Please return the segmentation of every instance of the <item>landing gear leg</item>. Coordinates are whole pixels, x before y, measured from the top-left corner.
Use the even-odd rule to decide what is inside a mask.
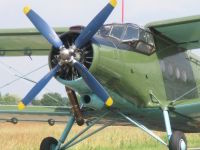
[[[72,107],[72,109],[76,122],[79,126],[82,126],[84,123],[84,119],[81,112],[80,107],[78,102],[77,97],[75,93],[75,91],[74,91],[68,87],[66,85],[65,88],[70,102]]]
[[[164,118],[166,130],[168,137],[169,144],[168,147],[169,145],[169,150],[187,150],[187,143],[186,138],[183,132],[179,131],[176,131],[172,132],[170,120],[168,110],[168,108],[164,108],[163,111]]]
[[[41,142],[40,149],[41,150],[59,150],[61,145],[62,144],[63,144],[67,137],[75,121],[75,117],[73,116],[71,116],[61,136],[58,142],[55,138],[51,137],[48,137],[42,140],[44,141]]]
[[[63,144],[64,143],[73,125],[75,121],[75,117],[73,116],[71,116],[62,134],[55,149],[55,150],[59,150],[62,143]]]
[[[59,140],[58,141],[54,138],[52,137],[48,137],[43,140],[40,147],[40,150],[63,150],[68,149],[73,146],[86,139],[100,131],[109,126],[113,124],[115,122],[113,121],[109,122],[98,128],[89,133],[84,136],[82,135],[86,132],[97,123],[106,116],[110,113],[110,111],[106,111],[97,118],[90,124],[81,131],[74,136],[74,137],[69,140],[67,141],[69,142],[64,143],[75,121],[75,116],[70,117],[70,118]]]
[[[187,150],[187,143],[186,138],[183,132],[179,131],[176,131],[172,132],[170,121],[168,110],[166,107],[164,110],[163,108],[163,113],[165,125],[168,138],[169,144],[169,145],[163,141],[160,137],[155,134],[150,130],[146,127],[137,121],[133,119],[119,111],[118,112],[121,116],[127,120],[132,124],[138,127],[155,139],[161,143],[162,144],[169,148],[169,150]]]
[[[169,115],[168,110],[169,109],[165,108],[164,107],[163,112],[165,125],[168,138],[169,141],[172,135],[171,125]]]
[[[167,148],[167,144],[158,136],[149,129],[137,121],[132,118],[131,118],[128,116],[119,111],[118,110],[118,114],[119,114],[124,118],[130,122],[132,124],[138,127],[145,132],[150,135],[150,136],[158,141],[162,144],[166,146]]]

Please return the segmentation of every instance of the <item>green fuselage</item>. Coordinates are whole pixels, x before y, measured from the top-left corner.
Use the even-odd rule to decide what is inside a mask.
[[[118,48],[114,48],[102,45],[94,49],[99,52],[95,52],[98,58],[95,59],[94,66],[92,66],[91,70],[102,83],[105,86],[112,91],[116,93],[130,102],[138,106],[151,107],[159,106],[154,101],[155,98],[160,101],[163,105],[167,105],[171,102],[177,100],[182,100],[195,99],[199,97],[198,92],[198,86],[200,81],[198,76],[199,72],[198,58],[193,57],[193,55],[172,45],[174,43],[168,44],[162,43],[162,41],[158,41],[156,45],[156,51],[149,55],[133,50],[126,50]],[[155,97],[151,96],[152,92]]]
[[[182,130],[185,132],[199,132],[199,108],[195,104],[198,100],[199,95],[198,86],[200,81],[198,76],[199,72],[198,58],[180,48],[178,48],[172,43],[166,39],[155,39],[156,48],[155,51],[150,54],[145,54],[129,48],[127,49],[121,49],[124,45],[115,39],[104,38],[96,36],[95,38],[96,42],[93,46],[93,60],[90,71],[97,79],[109,92],[109,93],[114,100],[113,108],[117,108],[126,113],[131,115],[150,127],[157,130],[165,130],[162,112],[160,108],[166,106],[171,106],[173,110],[170,114],[172,118],[172,124],[173,128]],[[87,94],[91,94],[89,89],[83,81],[79,79],[72,81],[66,81],[58,79],[63,83],[73,88],[82,96]],[[108,43],[112,40],[113,45]],[[181,103],[176,107],[177,103]],[[189,105],[186,108],[185,105]]]

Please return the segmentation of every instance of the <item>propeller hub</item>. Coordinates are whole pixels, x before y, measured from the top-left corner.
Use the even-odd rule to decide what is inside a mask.
[[[79,77],[80,79],[80,75],[73,65],[76,61],[81,63],[84,64],[85,67],[89,69],[92,64],[93,60],[93,50],[92,43],[90,43],[88,42],[82,49],[78,49],[74,44],[75,41],[74,41],[79,35],[79,33],[70,31],[61,35],[60,38],[64,45],[58,49],[59,48],[52,47],[52,50],[49,55],[49,65],[51,69],[54,68],[58,63],[61,67],[61,68],[57,74],[61,79],[65,80],[69,80],[69,81],[78,79]]]
[[[59,58],[60,56],[60,63],[63,64],[68,64],[68,63],[73,61],[75,53],[74,54],[74,50],[71,46],[69,49],[67,49],[64,47],[62,47],[60,51]]]
[[[71,56],[70,51],[68,49],[64,49],[60,51],[60,56],[61,60],[65,60],[63,61],[68,60],[72,57]]]

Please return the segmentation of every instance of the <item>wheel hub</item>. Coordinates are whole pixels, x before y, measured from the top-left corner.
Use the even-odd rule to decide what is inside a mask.
[[[184,140],[182,138],[179,142],[179,144],[180,150],[186,150],[186,145]]]

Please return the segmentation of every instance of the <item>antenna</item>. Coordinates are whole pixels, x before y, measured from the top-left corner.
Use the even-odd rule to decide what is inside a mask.
[[[124,22],[124,0],[122,0],[121,12],[122,14],[121,15],[121,19],[123,25]]]

